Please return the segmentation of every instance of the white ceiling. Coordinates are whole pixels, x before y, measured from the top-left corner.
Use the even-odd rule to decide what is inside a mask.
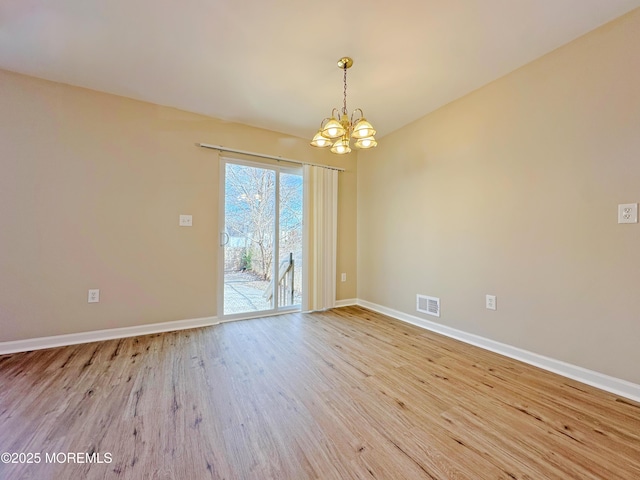
[[[378,131],[380,137],[554,49],[608,21],[640,6],[640,0],[374,0],[363,1],[239,0],[0,0],[0,68],[138,99],[304,137],[311,137],[322,119],[342,103],[342,72],[335,63],[344,54],[354,58],[354,67],[348,71],[348,108],[361,107]]]

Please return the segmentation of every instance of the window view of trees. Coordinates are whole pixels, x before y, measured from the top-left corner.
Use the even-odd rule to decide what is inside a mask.
[[[296,305],[301,303],[302,287],[302,235],[303,211],[302,207],[303,197],[302,175],[283,173],[280,176],[280,234],[279,251],[281,270],[284,263],[288,263],[291,256],[292,262],[291,271],[287,272],[287,277],[279,281],[281,291],[279,296],[280,306],[289,305]]]
[[[226,306],[233,298],[227,299],[227,280],[233,279],[233,288],[229,290],[229,294],[253,299],[259,289],[261,295],[252,300],[253,310],[272,308],[256,305],[260,301],[270,302],[273,297],[273,288],[280,288],[280,306],[300,303],[302,254],[302,175],[280,173],[279,238],[280,266],[276,269],[279,278],[273,280],[275,246],[276,198],[276,171],[228,163],[226,167],[225,188],[225,232],[228,236],[225,252],[225,313],[229,313]],[[287,278],[280,278],[283,271]],[[287,285],[285,294],[283,284]],[[249,287],[256,291],[248,291]],[[289,265],[291,258],[293,265]]]
[[[241,165],[228,164],[226,172],[226,232],[229,236],[229,241],[225,263],[225,270],[231,270],[252,272],[263,280],[271,280],[273,254],[273,236],[275,221],[275,171],[255,168],[248,168]]]

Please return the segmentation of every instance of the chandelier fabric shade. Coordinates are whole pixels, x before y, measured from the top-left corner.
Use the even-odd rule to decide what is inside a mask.
[[[377,146],[377,142],[373,136],[369,136],[371,137],[362,138],[357,140],[355,144],[356,147],[361,149],[365,149],[372,148],[376,146]]]
[[[347,154],[351,152],[351,137],[356,140],[354,146],[360,149],[374,148],[377,144],[375,137],[376,131],[364,116],[363,111],[359,108],[355,108],[350,117],[347,108],[347,69],[353,65],[353,60],[348,57],[343,57],[338,62],[338,67],[344,70],[344,93],[342,110],[333,109],[330,117],[323,119],[319,128],[309,145],[319,148],[331,147],[331,152],[335,154]]]
[[[346,154],[351,152],[349,138],[345,135],[339,140],[334,143],[331,149],[331,152],[337,154]]]
[[[311,142],[311,145],[319,148],[328,147],[332,145],[332,141],[328,138],[322,136],[321,132],[318,132],[313,138]]]
[[[371,124],[363,117],[354,125],[352,136],[358,139],[369,137],[373,137],[376,133]]]
[[[324,137],[328,139],[335,139],[344,136],[346,132],[346,130],[338,120],[333,116],[321,129],[320,134]]]

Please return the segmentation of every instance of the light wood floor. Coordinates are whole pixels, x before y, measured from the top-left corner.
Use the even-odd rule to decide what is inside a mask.
[[[414,327],[355,306],[324,313],[290,315],[229,323],[213,327],[47,350],[0,357],[0,452],[41,452],[42,463],[26,465],[0,464],[0,478],[5,479],[257,479],[414,479],[640,479],[640,404]],[[45,464],[44,455],[58,452],[111,453],[111,464]]]

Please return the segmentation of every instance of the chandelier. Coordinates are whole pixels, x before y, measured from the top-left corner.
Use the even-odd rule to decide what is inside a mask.
[[[310,144],[315,147],[323,148],[331,146],[331,152],[337,154],[347,154],[351,152],[350,139],[355,138],[355,148],[366,149],[375,147],[377,143],[374,137],[376,133],[372,126],[365,118],[363,112],[360,108],[355,108],[350,117],[347,108],[347,69],[353,65],[353,60],[348,57],[344,57],[337,61],[338,67],[344,70],[344,92],[343,106],[341,111],[336,108],[332,110],[331,116],[322,120],[320,128],[313,138]]]

